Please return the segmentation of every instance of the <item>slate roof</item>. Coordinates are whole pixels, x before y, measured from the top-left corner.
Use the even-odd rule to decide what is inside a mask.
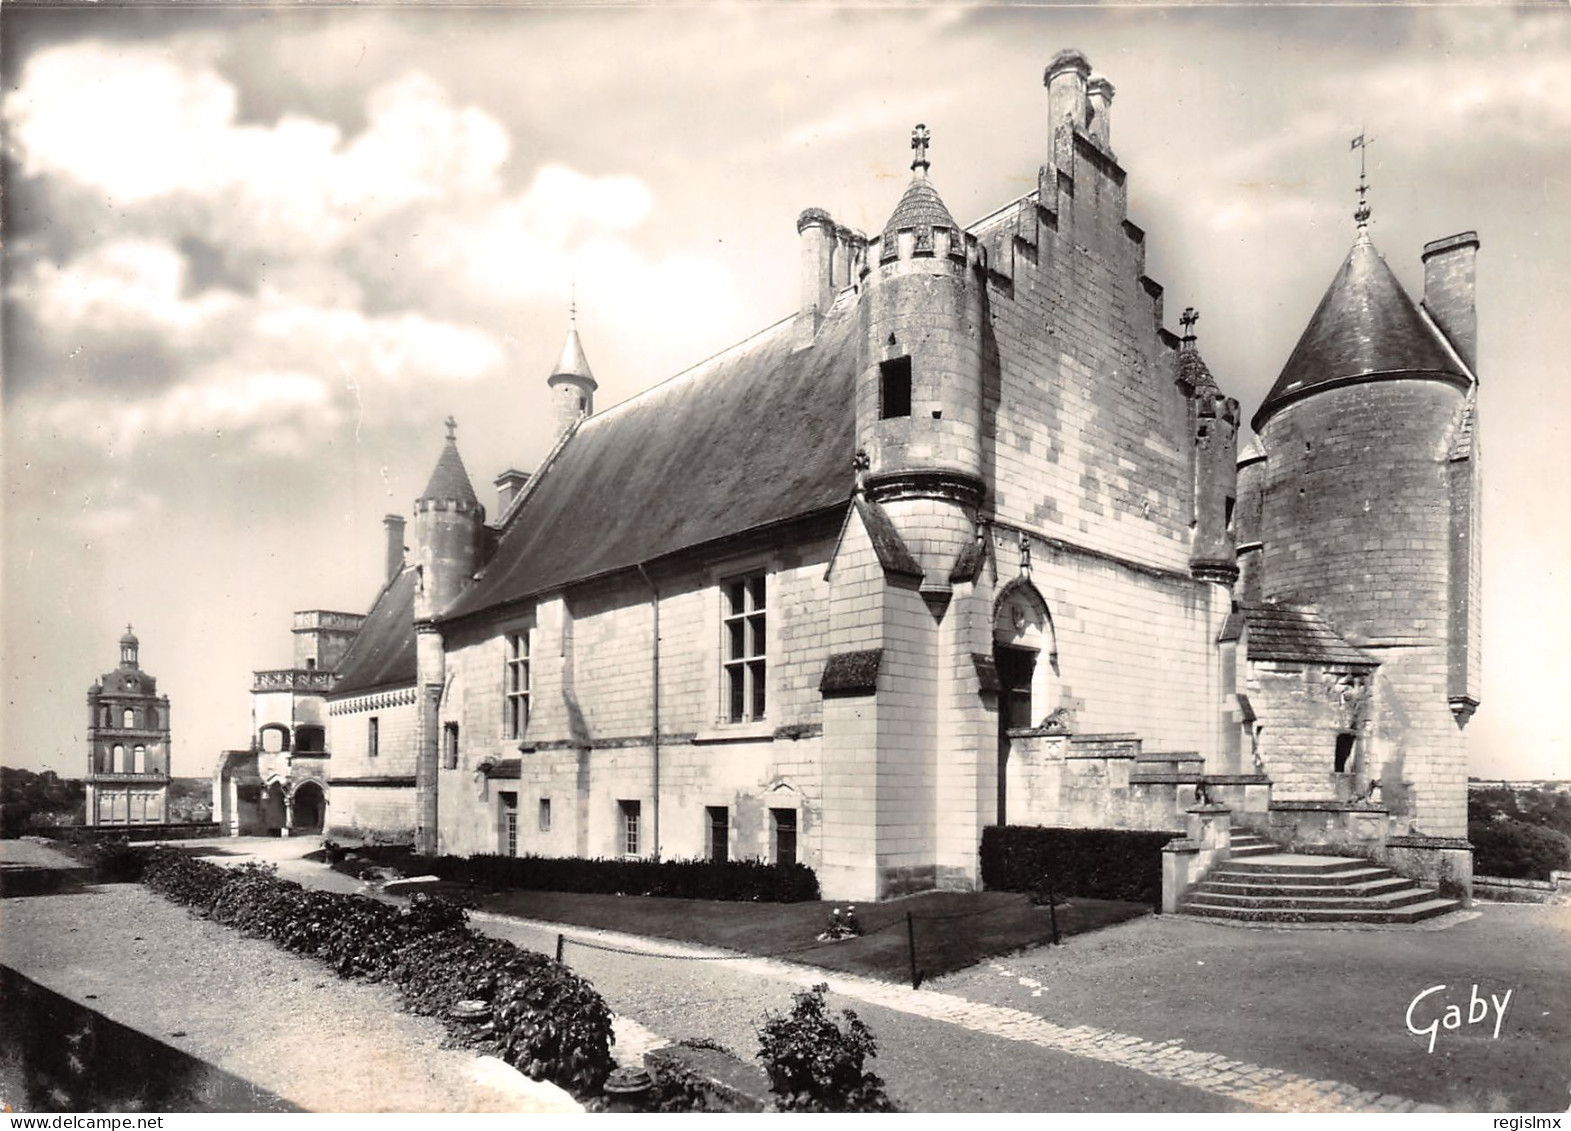
[[[381,591],[339,666],[339,677],[331,693],[334,697],[414,684],[417,676],[415,634],[413,628],[413,604],[416,576],[414,568],[405,568]]]
[[[419,500],[458,500],[474,506],[479,505],[468,474],[458,451],[455,438],[449,435],[426,487]]]
[[[884,227],[884,237],[890,237],[899,230],[905,228],[927,227],[959,229],[936,189],[926,177],[919,175],[912,180]]]
[[[811,348],[796,350],[789,319],[688,372],[582,422],[552,460],[532,480],[508,517],[495,552],[479,577],[442,616],[448,621],[749,531],[849,504],[853,482],[854,393],[859,325],[854,304],[844,299],[831,310]]]
[[[550,379],[563,376],[573,376],[583,378],[592,386],[596,385],[580,341],[576,328],[576,319],[571,319],[561,354],[548,379],[548,384],[552,383]]]
[[[1247,636],[1247,652],[1249,660],[1261,660],[1342,665],[1376,666],[1374,657],[1347,643],[1312,607],[1271,603],[1243,610]]]
[[[1204,360],[1197,349],[1192,344],[1180,349],[1177,357],[1178,378],[1197,392],[1219,393],[1220,389]]]
[[[1372,375],[1440,375],[1467,385],[1470,380],[1431,324],[1422,316],[1374,245],[1362,235],[1351,249],[1290,356],[1279,377],[1251,422],[1256,431],[1282,406],[1321,387]]]

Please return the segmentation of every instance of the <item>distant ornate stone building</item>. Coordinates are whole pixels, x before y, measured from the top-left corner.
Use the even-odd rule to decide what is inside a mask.
[[[575,327],[550,378],[558,438],[533,475],[504,472],[494,523],[474,494],[451,429],[414,518],[414,562],[389,580],[328,701],[335,788],[362,790],[355,821],[335,801],[333,827],[409,826],[421,851],[794,859],[814,866],[829,897],[862,898],[978,884],[981,831],[999,823],[1180,830],[1204,799],[1283,845],[1343,849],[1466,891],[1464,726],[1478,700],[1479,570],[1472,233],[1428,245],[1423,303],[1408,298],[1372,244],[1362,207],[1353,248],[1253,423],[1258,436],[1238,461],[1239,403],[1223,394],[1199,352],[1192,313],[1166,328],[1162,287],[1145,273],[1145,233],[1126,216],[1126,175],[1110,144],[1111,85],[1071,51],[1048,66],[1044,152],[1033,158],[1036,189],[962,228],[930,179],[926,128],[913,132],[913,176],[881,232],[866,237],[813,207],[800,214],[800,311],[662,385],[602,412]]]
[[[120,643],[119,667],[103,675],[88,691],[87,766],[85,820],[89,826],[160,824],[167,823],[170,776],[170,706],[168,697],[157,694],[156,679],[139,667],[139,641],[129,626]]]

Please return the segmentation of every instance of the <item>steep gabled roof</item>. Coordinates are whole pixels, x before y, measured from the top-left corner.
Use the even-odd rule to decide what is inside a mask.
[[[841,297],[810,348],[795,350],[791,321],[783,322],[692,370],[581,423],[510,514],[495,553],[477,580],[442,617],[451,620],[752,530],[849,504],[853,481],[854,397],[859,325],[854,302]]]
[[[1346,257],[1271,390],[1251,422],[1256,432],[1280,407],[1320,388],[1375,376],[1437,376],[1466,385],[1470,380],[1431,324],[1424,319],[1376,248],[1361,234]]]
[[[417,673],[413,610],[416,576],[414,568],[404,568],[393,580],[384,586],[339,666],[339,677],[330,696],[335,697],[412,684],[416,681]]]
[[[1312,607],[1270,603],[1242,610],[1247,633],[1247,655],[1250,660],[1259,660],[1356,666],[1376,666],[1375,658],[1347,643]]]

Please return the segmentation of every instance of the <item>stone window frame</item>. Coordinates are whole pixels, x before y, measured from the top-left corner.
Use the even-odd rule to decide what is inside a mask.
[[[705,667],[710,674],[706,682],[706,717],[712,725],[701,730],[695,740],[701,743],[772,738],[776,726],[782,721],[780,710],[779,658],[784,655],[781,636],[780,599],[782,575],[779,548],[772,547],[713,561],[702,577],[710,593],[705,605]],[[765,587],[764,621],[764,669],[765,713],[760,717],[737,722],[730,718],[727,679],[726,583],[761,573]]]
[[[380,734],[379,715],[370,715],[367,720],[367,757],[373,759],[379,757]]]
[[[642,814],[641,799],[618,799],[618,832],[619,849],[617,855],[630,858],[639,857],[642,843]]]
[[[460,724],[456,721],[444,721],[443,726],[443,768],[449,770],[454,770],[459,767],[460,751]]]
[[[526,618],[504,626],[501,635],[503,652],[502,669],[502,727],[504,740],[521,741],[527,734],[531,718],[536,622],[532,614]]]
[[[552,825],[552,813],[551,798],[541,796],[538,800],[537,811],[537,821],[539,832],[550,832]]]
[[[776,864],[801,862],[801,814],[799,808],[794,806],[770,806],[770,862]],[[789,813],[791,820],[791,836],[792,852],[790,861],[783,861],[780,850],[781,816]]]

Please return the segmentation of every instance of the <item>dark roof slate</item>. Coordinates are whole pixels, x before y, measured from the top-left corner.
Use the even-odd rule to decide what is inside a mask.
[[[900,229],[926,227],[958,229],[958,227],[936,189],[925,176],[917,176],[910,183],[884,227],[884,234],[887,238]]]
[[[858,319],[852,302],[834,307],[810,348],[795,349],[791,321],[783,322],[686,373],[583,422],[534,480],[508,519],[495,553],[476,581],[442,617],[454,619],[725,538],[848,504],[852,488]]]
[[[1251,422],[1256,431],[1279,407],[1320,387],[1371,375],[1442,375],[1466,384],[1470,380],[1431,324],[1424,319],[1374,245],[1362,236],[1348,253],[1276,382]]]
[[[881,566],[886,574],[920,578],[924,575],[923,569],[913,556],[885,510],[879,504],[858,495],[855,505],[861,517]]]
[[[1375,666],[1377,662],[1372,656],[1349,644],[1311,607],[1272,603],[1243,610],[1247,634],[1246,650],[1249,660],[1258,660],[1345,665]]]
[[[417,576],[414,568],[405,568],[382,589],[339,667],[339,677],[330,695],[336,697],[413,684],[417,675],[413,604]]]
[[[479,506],[470,478],[459,454],[455,439],[449,435],[426,487],[419,500],[441,500],[460,501],[473,506]]]
[[[1190,345],[1179,350],[1177,357],[1178,379],[1198,393],[1202,392],[1219,393],[1220,389],[1198,349]]]

